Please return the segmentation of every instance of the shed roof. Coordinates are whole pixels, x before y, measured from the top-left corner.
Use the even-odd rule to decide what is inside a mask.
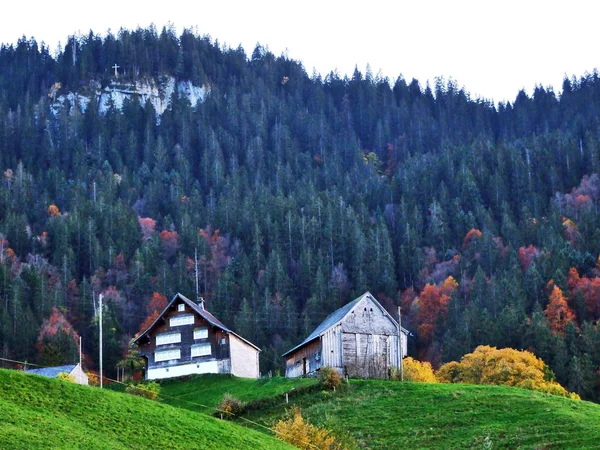
[[[178,299],[182,300],[186,304],[196,313],[202,317],[208,322],[214,326],[234,335],[248,344],[260,351],[262,350],[252,343],[231,330],[227,327],[209,312],[182,294],[181,293],[177,293],[149,327],[141,333],[134,339],[133,343],[137,344],[139,340],[149,332],[163,315],[164,315],[172,304]]]
[[[328,329],[338,323],[351,311],[354,306],[367,296],[371,297],[380,308],[384,311],[384,309],[368,291],[367,292],[328,315],[324,321],[319,325],[315,329],[305,340],[282,355],[283,357],[316,339]],[[396,326],[399,324],[390,316],[389,318],[393,321]],[[407,335],[408,331],[402,327],[402,331]]]
[[[34,369],[26,370],[26,372],[43,376],[53,378],[57,377],[59,373],[65,372],[65,373],[69,374],[77,367],[76,363],[71,365],[67,365]]]

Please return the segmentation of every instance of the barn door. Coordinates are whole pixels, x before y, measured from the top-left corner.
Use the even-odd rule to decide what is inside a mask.
[[[303,377],[306,377],[308,372],[307,364],[307,360],[305,356],[302,361],[303,369]]]

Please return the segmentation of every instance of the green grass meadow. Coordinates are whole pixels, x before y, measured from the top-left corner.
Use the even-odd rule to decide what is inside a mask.
[[[45,448],[62,449],[140,449],[144,448],[161,449],[283,449],[293,448],[267,434],[204,415],[126,394],[102,390],[96,387],[81,386],[35,375],[0,369],[0,449],[41,449]]]
[[[172,381],[162,387],[165,395],[178,394],[167,400],[171,405],[211,413],[210,409],[197,408],[187,400],[215,406],[225,391],[245,401],[255,401],[255,406],[246,410],[245,418],[270,426],[285,414],[293,404],[299,405],[312,424],[328,427],[350,448],[387,449],[594,449],[600,448],[600,405],[583,401],[577,401],[532,391],[508,387],[447,384],[404,383],[380,380],[352,380],[335,393],[309,388],[314,380],[243,380],[230,377],[212,376],[201,376],[185,382]],[[293,387],[299,393],[290,397],[290,403],[286,404],[282,393]]]

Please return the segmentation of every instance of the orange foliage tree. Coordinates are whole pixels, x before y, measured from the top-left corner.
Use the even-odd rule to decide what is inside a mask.
[[[463,249],[467,248],[467,247],[471,241],[476,240],[474,241],[481,239],[482,235],[482,233],[480,230],[473,228],[466,235],[464,239],[463,245]]]
[[[167,306],[168,302],[166,296],[156,292],[154,292],[151,297],[147,308],[150,313],[142,323],[139,331],[137,334],[141,333],[147,329],[158,317],[161,311]]]
[[[169,258],[175,254],[179,246],[179,242],[178,241],[179,237],[177,232],[173,231],[163,230],[160,234],[163,249],[165,258]]]
[[[449,275],[440,287],[431,284],[427,284],[421,293],[418,299],[418,307],[417,322],[421,324],[418,327],[419,338],[424,345],[430,344],[435,330],[435,326],[439,317],[445,318],[447,310],[448,303],[454,290],[458,287],[458,283]]]
[[[443,365],[436,374],[438,381],[448,383],[487,384],[496,385],[504,385],[539,391],[566,397],[579,398],[576,394],[570,394],[559,384],[553,381],[553,374],[544,362],[528,351],[520,351],[509,348],[499,349],[488,346],[479,346],[471,353],[464,355],[459,363],[455,361]]]
[[[558,286],[554,286],[550,295],[550,301],[545,311],[546,318],[551,328],[555,334],[563,334],[568,322],[574,321],[575,315],[567,303],[560,288]]]
[[[55,217],[60,215],[60,211],[58,207],[55,205],[53,204],[49,206],[47,212],[50,217]]]

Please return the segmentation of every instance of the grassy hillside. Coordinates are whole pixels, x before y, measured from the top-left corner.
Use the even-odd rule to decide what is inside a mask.
[[[333,393],[313,390],[293,397],[290,403],[299,404],[312,423],[330,428],[340,436],[352,436],[344,441],[354,447],[376,449],[409,448],[479,448],[574,449],[597,448],[600,434],[600,405],[582,401],[576,401],[526,390],[497,386],[486,386],[408,383],[368,380],[352,380],[341,392]],[[181,396],[168,400],[171,404],[194,409],[193,405],[186,403],[184,399],[195,399],[205,403],[216,403],[223,392],[227,391],[246,400],[257,400],[261,394],[270,397],[289,388],[311,381],[271,379],[261,390],[260,381],[204,376],[189,382],[173,381],[163,387],[163,393],[179,392]],[[287,406],[281,398],[277,400],[265,402],[263,408],[247,410],[246,417],[270,425],[284,414]]]
[[[245,402],[251,402],[257,400],[262,400],[276,397],[296,389],[316,385],[316,379],[288,379],[283,377],[265,378],[256,380],[252,379],[239,378],[225,375],[200,375],[184,379],[166,380],[161,383],[161,397],[164,402],[175,406],[210,414],[222,399],[225,392]],[[200,406],[205,405],[211,408]]]
[[[0,448],[21,449],[44,448],[70,448],[118,449],[125,448],[246,449],[282,449],[291,447],[271,436],[228,422],[125,394],[67,383],[14,371],[0,370]]]
[[[580,449],[597,447],[600,434],[600,406],[589,402],[576,401],[531,391],[499,386],[488,386],[406,383],[356,380],[351,382],[346,392],[332,395],[327,393],[308,394],[295,399],[313,423],[326,426],[342,435],[349,433],[354,439],[358,447],[376,449],[403,448],[530,448],[534,449],[567,448]],[[250,411],[250,417],[270,423],[284,411],[284,406],[258,411]]]

